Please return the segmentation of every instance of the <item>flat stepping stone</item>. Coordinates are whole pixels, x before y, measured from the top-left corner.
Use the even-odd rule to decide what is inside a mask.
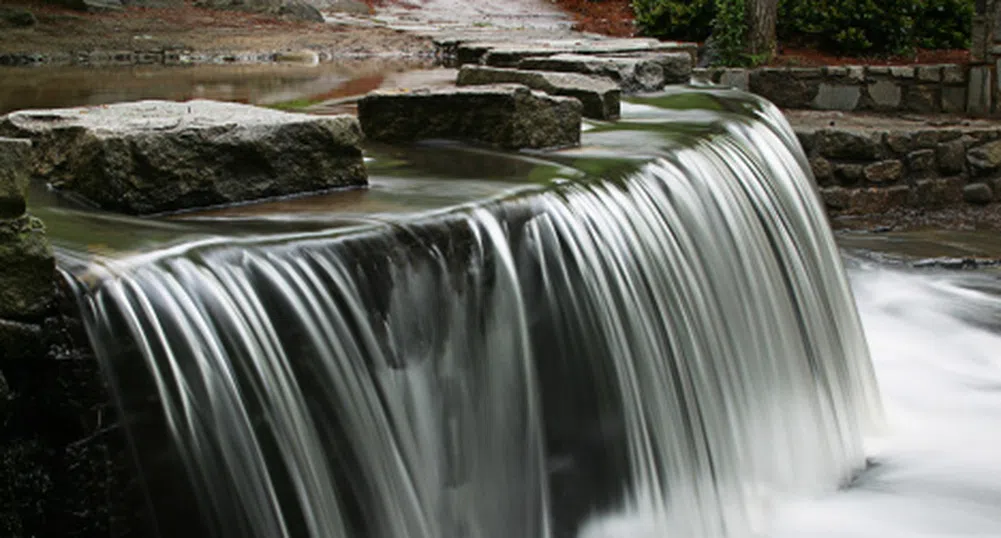
[[[359,120],[368,139],[396,143],[438,138],[477,142],[504,149],[571,147],[579,145],[582,105],[577,99],[547,95],[516,84],[497,85],[403,91],[382,90],[368,94],[358,104]]]
[[[686,52],[694,59],[697,47],[694,43],[662,42],[652,39],[633,39],[617,39],[579,40],[567,39],[548,41],[541,40],[524,43],[512,43],[472,42],[458,45],[456,52],[459,65],[477,63],[497,67],[514,67],[522,60],[529,57],[550,56],[567,53],[591,55],[612,54],[626,54],[652,52]]]
[[[322,117],[284,112],[247,105],[200,100],[187,102],[149,101],[77,108],[21,111],[0,117],[0,135],[33,139],[37,158],[35,173],[59,190],[76,195],[104,209],[133,214],[150,214],[235,203],[367,184],[367,175],[359,145],[363,136],[356,119],[349,116]]]
[[[691,79],[693,63],[690,56],[685,52],[668,52],[666,53],[648,53],[626,56],[619,56],[568,54],[525,58],[518,63],[518,69],[581,73],[588,75],[606,77],[620,84],[624,93],[634,93],[660,91],[668,84],[686,83]]]
[[[608,79],[573,73],[534,71],[466,65],[461,68],[457,80],[458,86],[468,86],[507,83],[517,83],[548,94],[577,98],[583,105],[582,114],[586,117],[603,120],[619,118],[620,112],[620,90],[618,85]]]

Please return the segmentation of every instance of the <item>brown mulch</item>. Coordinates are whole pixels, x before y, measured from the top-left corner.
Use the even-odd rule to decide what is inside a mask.
[[[618,37],[633,37],[636,31],[630,0],[606,0],[597,2],[589,0],[555,0],[556,4],[575,18],[574,30],[589,32]]]

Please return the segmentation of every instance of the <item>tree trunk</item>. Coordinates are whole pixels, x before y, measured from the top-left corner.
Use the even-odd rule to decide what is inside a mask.
[[[778,0],[747,0],[746,6],[748,35],[747,43],[749,52],[757,62],[766,62],[773,58],[776,52],[776,25],[778,10]]]

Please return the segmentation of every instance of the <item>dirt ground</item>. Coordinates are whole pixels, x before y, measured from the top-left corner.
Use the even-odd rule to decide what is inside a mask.
[[[351,56],[395,53],[412,55],[431,54],[434,46],[425,39],[384,28],[345,27],[329,24],[281,20],[268,15],[198,8],[190,5],[183,8],[128,8],[116,12],[92,14],[45,5],[27,0],[4,1],[4,7],[22,7],[32,10],[39,22],[32,28],[0,28],[0,53],[37,53],[44,54],[100,50],[108,51],[187,50],[202,52],[229,51],[277,51],[309,49],[331,51],[338,55]]]

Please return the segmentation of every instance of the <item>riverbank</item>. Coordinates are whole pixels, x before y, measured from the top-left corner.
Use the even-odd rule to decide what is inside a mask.
[[[432,56],[434,45],[426,38],[384,27],[363,27],[324,23],[287,20],[264,14],[206,9],[191,5],[169,8],[147,8],[129,7],[119,11],[100,13],[84,13],[68,9],[28,2],[14,2],[3,6],[8,9],[20,7],[33,13],[37,23],[24,27],[0,27],[0,65],[53,64],[80,64],[97,65],[159,63],[249,63],[274,60],[276,55],[290,51],[313,51],[319,60],[371,56]]]

